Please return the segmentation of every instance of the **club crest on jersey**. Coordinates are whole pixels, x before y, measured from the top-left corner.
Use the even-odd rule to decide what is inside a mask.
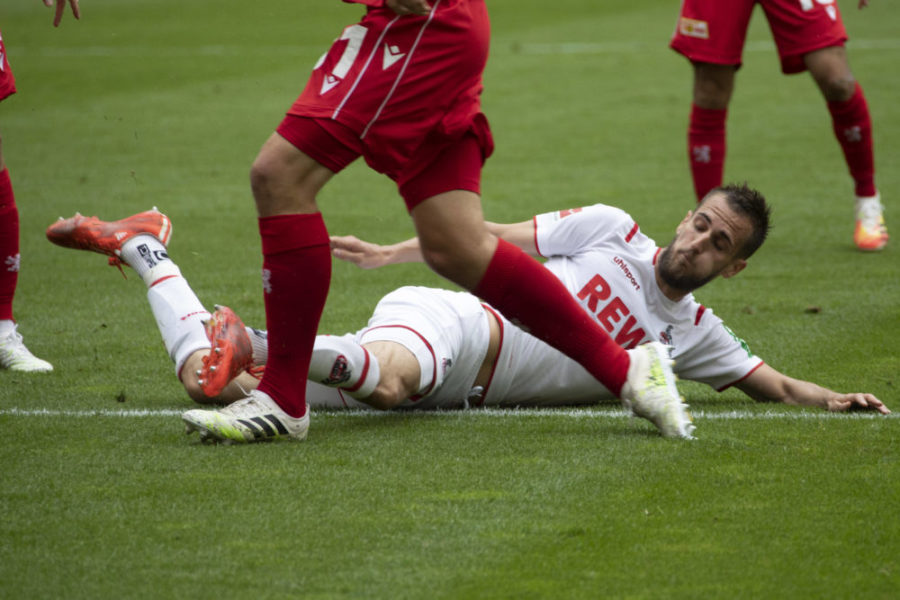
[[[709,32],[708,23],[705,21],[698,20],[681,17],[679,20],[679,33],[685,36],[703,39],[709,39]]]
[[[674,346],[674,341],[672,335],[674,329],[674,325],[668,325],[665,331],[659,332],[659,338],[660,342],[668,346]]]

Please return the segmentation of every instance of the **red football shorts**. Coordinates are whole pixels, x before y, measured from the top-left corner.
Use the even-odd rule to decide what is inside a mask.
[[[16,92],[14,77],[11,70],[6,53],[5,46],[0,35],[0,101]]]
[[[434,9],[427,17],[399,16],[387,8],[370,8],[361,22],[347,27],[315,67],[303,91],[278,129],[280,134],[301,150],[336,173],[357,156],[363,156],[369,166],[396,181],[409,208],[424,199],[419,195],[439,190],[478,188],[478,179],[467,165],[483,162],[492,152],[493,144],[488,123],[480,109],[482,74],[487,58],[490,30],[485,0],[433,0]],[[408,185],[432,167],[433,162],[448,160],[460,162],[448,169],[442,163],[438,186]],[[315,119],[315,128],[294,117]],[[475,140],[478,152],[471,151]]]
[[[406,170],[396,179],[399,191],[409,211],[424,200],[441,193],[453,190],[465,190],[480,194],[480,184],[481,170],[486,158],[483,141],[477,136],[478,127],[454,141],[441,140],[435,145],[426,144],[421,150],[423,159],[412,161]],[[278,133],[293,145],[333,172],[339,172],[361,155],[361,142],[354,132],[345,126],[332,120],[287,115],[277,129]]]
[[[776,44],[784,73],[796,73],[806,70],[802,55],[824,48],[843,45],[848,38],[835,0],[684,0],[670,46],[693,62],[740,66],[747,29],[755,5],[760,3],[765,13]]]

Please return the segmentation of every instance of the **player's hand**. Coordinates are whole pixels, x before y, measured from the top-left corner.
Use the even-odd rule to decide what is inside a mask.
[[[865,393],[855,393],[851,394],[839,394],[833,397],[828,400],[828,410],[834,412],[841,412],[853,409],[865,409],[876,410],[882,414],[890,414],[891,412],[878,398],[871,394]]]
[[[867,7],[869,3],[868,0],[859,0],[858,7],[860,10]]]
[[[337,259],[352,263],[364,269],[374,269],[388,264],[384,246],[363,241],[353,236],[330,236],[331,252]]]
[[[67,0],[43,0],[44,5],[51,8],[56,3],[56,9],[53,23],[54,27],[58,27],[64,12]],[[68,0],[68,3],[71,7],[75,19],[80,19],[80,13],[78,0]]]
[[[425,0],[386,0],[386,6],[394,11],[397,15],[418,15],[423,16],[429,14],[432,8],[430,4]]]

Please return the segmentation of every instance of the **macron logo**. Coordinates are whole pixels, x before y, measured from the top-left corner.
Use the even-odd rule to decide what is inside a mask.
[[[325,76],[321,89],[320,96],[325,94],[341,82],[341,79],[331,74]]]
[[[407,54],[399,51],[401,50],[395,45],[391,46],[386,43],[385,42],[383,58],[383,70],[387,70]]]

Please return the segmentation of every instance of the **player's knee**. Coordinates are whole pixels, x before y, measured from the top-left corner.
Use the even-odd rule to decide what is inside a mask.
[[[466,245],[461,246],[423,247],[422,252],[424,260],[433,271],[451,281],[465,288],[472,289],[478,284],[492,257],[493,253],[488,245]]]
[[[856,87],[856,80],[850,75],[845,74],[827,77],[819,81],[820,87],[825,98],[830,102],[843,102],[849,100],[854,94]]]
[[[251,167],[250,174],[251,189],[258,202],[261,198],[266,198],[272,195],[278,175],[278,168],[275,162],[264,153],[260,153],[254,161]]]
[[[444,248],[422,248],[422,252],[424,261],[430,268],[440,275],[452,279],[451,275],[459,269],[462,262],[461,257]]]
[[[702,64],[695,65],[695,72],[693,96],[694,103],[702,108],[722,110],[728,107],[734,87],[734,66]]]

